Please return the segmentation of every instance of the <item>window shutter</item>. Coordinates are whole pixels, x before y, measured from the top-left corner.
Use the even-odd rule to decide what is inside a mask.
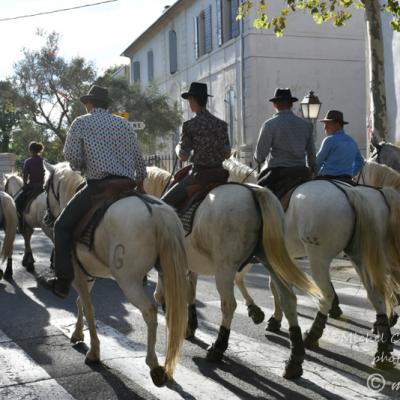
[[[153,52],[151,49],[147,54],[148,72],[148,81],[150,82],[154,80],[154,57]]]
[[[176,33],[174,30],[170,30],[169,33],[169,47],[170,67],[170,73],[173,74],[177,71],[177,38]]]
[[[211,12],[212,14],[212,8],[210,4],[204,11],[205,21],[205,52],[208,53],[212,51],[212,18]]]
[[[218,46],[221,46],[223,43],[223,33],[222,28],[223,30],[222,17],[222,1],[220,0],[216,0],[217,23],[217,40]]]
[[[194,24],[194,54],[196,59],[200,58],[199,57],[199,41],[198,22],[198,18],[197,16],[193,18]]]
[[[239,4],[239,0],[231,0],[231,21],[232,33],[232,37],[236,37],[239,36],[240,32],[240,27],[238,19],[237,21],[236,19],[238,11]]]
[[[140,82],[140,63],[139,61],[135,61],[133,64],[133,79],[135,83],[138,82]]]

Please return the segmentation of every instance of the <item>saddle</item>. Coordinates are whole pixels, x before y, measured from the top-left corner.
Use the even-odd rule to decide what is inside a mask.
[[[110,206],[117,201],[127,197],[140,195],[135,189],[135,183],[133,180],[120,178],[118,179],[106,180],[97,184],[97,193],[93,195],[91,199],[92,203],[92,207],[88,213],[84,217],[74,230],[73,235],[74,240],[87,246],[91,249],[93,245],[95,231]]]
[[[178,215],[182,223],[187,236],[191,233],[194,217],[197,209],[209,192],[216,187],[226,183],[229,177],[229,172],[221,167],[222,168],[210,168],[198,170],[193,172],[194,179],[193,180],[193,184],[188,186],[186,189],[187,195],[187,199],[181,203],[176,205]],[[189,165],[178,171],[174,176],[173,184],[177,183],[190,173],[192,170],[192,165]]]

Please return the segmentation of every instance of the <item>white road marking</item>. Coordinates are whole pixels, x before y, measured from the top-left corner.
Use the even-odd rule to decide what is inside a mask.
[[[75,399],[60,385],[39,365],[25,353],[25,351],[9,338],[4,332],[0,331],[0,398],[9,400],[28,399]]]
[[[146,348],[144,344],[135,342],[113,328],[96,320],[97,331],[101,344],[101,359],[102,363],[113,369],[118,371],[156,397],[165,400],[172,400],[186,398],[181,395],[186,394],[188,398],[193,398],[197,400],[235,400],[240,398],[233,393],[219,384],[214,382],[206,377],[181,365],[178,365],[174,374],[174,378],[177,384],[170,389],[166,387],[162,388],[156,387],[151,380],[149,367],[145,364]],[[63,320],[52,320],[51,323],[59,329],[68,337],[70,337],[75,325],[75,319],[71,318]],[[160,355],[157,355],[161,364]]]

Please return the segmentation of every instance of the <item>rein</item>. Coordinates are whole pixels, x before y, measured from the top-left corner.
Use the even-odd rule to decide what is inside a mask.
[[[49,203],[49,198],[50,190],[58,203],[60,203],[60,181],[57,186],[57,190],[54,189],[54,171],[51,173],[45,186],[45,190],[47,194],[46,198],[46,202],[47,210],[44,219],[45,224],[49,226],[49,227],[53,227],[54,223],[57,218],[53,213],[51,210],[50,201]]]
[[[240,183],[244,183],[248,178],[248,177],[252,175],[254,171],[256,171],[259,167],[259,165],[257,165],[254,169],[250,170],[252,171],[248,173],[245,177]]]
[[[176,155],[173,167],[173,169],[167,182],[160,196],[160,198],[164,195],[170,183],[175,171],[177,165],[178,159],[178,158]]]

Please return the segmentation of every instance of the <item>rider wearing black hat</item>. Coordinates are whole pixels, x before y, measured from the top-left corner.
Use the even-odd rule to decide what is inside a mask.
[[[291,109],[293,105],[298,99],[292,96],[290,89],[277,88],[274,97],[270,98],[269,100],[277,111],[273,117],[265,121],[260,131],[254,157],[257,162],[261,164],[268,159],[268,161],[261,172],[258,183],[269,188],[279,196],[283,195],[285,191],[282,183],[285,179],[296,180],[300,179],[305,180],[309,179],[311,174],[315,169],[315,148],[312,125],[308,122],[294,114]],[[307,159],[308,168],[306,166]]]
[[[189,91],[181,94],[182,98],[189,101],[190,107],[196,116],[183,124],[181,137],[176,149],[176,153],[180,160],[185,161],[191,160],[192,168],[189,174],[179,182],[172,187],[162,198],[166,202],[172,205],[176,205],[186,199],[188,195],[186,189],[190,185],[194,182],[197,174],[202,173],[206,174],[211,170],[215,171],[222,170],[222,164],[224,160],[230,156],[231,149],[229,141],[227,123],[212,115],[206,108],[208,97],[213,97],[208,94],[206,83],[193,82],[190,86]]]

